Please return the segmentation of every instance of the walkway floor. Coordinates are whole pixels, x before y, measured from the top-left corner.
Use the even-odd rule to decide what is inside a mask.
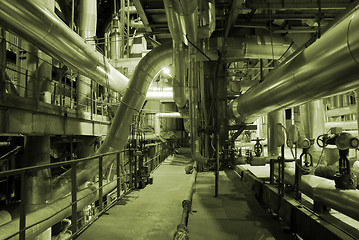
[[[184,197],[191,175],[185,174],[185,166],[189,161],[189,159],[179,155],[167,158],[153,174],[153,184],[147,186],[143,189],[130,193],[121,201],[102,216],[80,235],[77,239],[82,240],[96,240],[100,239],[113,240],[168,240],[173,238],[173,235],[179,223],[182,211],[181,203]]]
[[[254,197],[254,193],[244,183],[239,180],[233,171],[229,171],[225,172],[221,171],[219,178],[219,192],[218,197],[214,197],[214,172],[206,172],[198,173],[196,184],[196,191],[193,196],[192,210],[195,212],[189,217],[189,227],[190,239],[199,240],[235,240],[239,239],[248,240],[291,239],[297,239],[287,231],[287,227],[281,225],[268,213],[263,208]]]
[[[124,199],[102,216],[77,238],[81,240],[103,239],[110,240],[114,239],[135,240],[171,240],[181,217],[182,210],[181,202],[184,197],[191,175],[186,175],[183,168],[190,159],[177,155],[167,159],[153,174],[154,180],[153,185],[149,185],[144,189],[130,193]],[[189,231],[191,240],[221,240],[244,239],[262,240],[271,239],[294,239],[284,231],[270,215],[266,213],[253,196],[253,192],[241,182],[233,183],[223,171],[220,175],[219,197],[214,199],[214,173],[199,173],[196,185],[196,191],[193,197],[193,207],[194,213],[189,216]]]

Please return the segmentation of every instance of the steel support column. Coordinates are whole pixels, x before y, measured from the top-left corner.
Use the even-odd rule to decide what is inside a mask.
[[[26,213],[31,212],[39,208],[43,207],[46,203],[46,198],[43,197],[50,191],[50,169],[41,170],[34,172],[28,172],[25,176],[25,195],[26,202],[25,206],[26,210]],[[25,166],[29,166],[45,164],[50,164],[50,136],[25,136]],[[38,235],[38,239],[51,239],[51,228]]]

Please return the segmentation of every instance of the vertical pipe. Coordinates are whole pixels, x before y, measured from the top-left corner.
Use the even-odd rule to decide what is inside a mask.
[[[26,213],[32,212],[46,205],[46,194],[50,192],[50,182],[49,182],[51,175],[50,169],[43,169],[45,170],[32,171],[25,175],[26,201]],[[46,164],[50,164],[50,136],[47,135],[43,136],[25,136],[24,155],[25,167]],[[38,235],[38,239],[49,239],[51,235],[51,230],[49,229]]]
[[[74,29],[74,25],[75,27],[74,22],[75,8],[75,0],[72,0],[71,13],[71,24],[70,26],[73,31]]]
[[[6,41],[5,36],[6,38],[6,33],[4,29],[2,27],[0,30],[0,35],[1,39],[0,44],[0,99],[2,100],[5,93],[5,86],[6,76],[5,69],[7,64],[6,61]]]
[[[198,108],[197,101],[197,91],[196,76],[195,71],[196,73],[195,64],[195,54],[194,49],[191,45],[189,48],[189,54],[190,66],[189,71],[190,73],[189,78],[190,104],[189,102],[190,114],[190,123],[191,132],[190,130],[191,138],[191,149],[193,155],[196,151],[197,133],[198,118],[197,113],[198,113],[197,108]]]
[[[325,133],[325,108],[323,102],[323,100],[316,100],[311,102],[304,104],[300,106],[301,119],[303,124],[305,134],[307,138],[314,138],[314,139],[318,136],[324,133]],[[315,144],[314,147],[315,150],[320,151],[321,149],[320,147]]]
[[[71,164],[71,185],[72,211],[72,231],[74,234],[77,230],[77,225],[78,221],[77,214],[77,186],[76,175],[77,167],[76,163],[72,163],[74,164]]]
[[[358,137],[359,135],[359,89],[356,89],[355,92],[356,99],[357,113],[356,112],[357,125]]]
[[[99,211],[100,213],[103,209],[103,168],[102,164],[103,162],[103,158],[101,155],[99,158]]]
[[[120,164],[120,153],[117,153],[116,158],[116,165],[117,181],[117,199],[119,199],[121,195],[121,181]]]
[[[84,0],[80,1],[79,8],[79,32],[81,37],[84,38],[87,43],[92,46],[93,49],[96,49],[94,37],[96,36],[97,11],[97,0]],[[77,83],[77,91],[78,113],[81,118],[87,110],[88,106],[93,103],[89,103],[89,99],[91,94],[91,79],[80,74]]]
[[[125,10],[125,0],[119,0],[121,1],[120,16],[120,30],[119,28],[120,34],[120,44],[119,48],[120,52],[120,58],[124,58],[125,44]]]
[[[218,197],[219,179],[219,165],[220,149],[220,137],[218,133],[216,137],[217,138],[216,145],[216,162],[215,179],[215,197]]]
[[[20,215],[20,221],[19,228],[20,234],[19,236],[20,240],[25,240],[26,238],[26,233],[25,229],[26,225],[26,214],[27,196],[26,177],[26,172],[24,171],[21,176],[21,196]]]
[[[279,142],[280,138],[278,127],[278,123],[283,123],[283,111],[279,110],[280,111],[275,111],[268,114],[268,141],[268,156],[271,157],[277,156],[279,155],[278,148],[280,146]]]

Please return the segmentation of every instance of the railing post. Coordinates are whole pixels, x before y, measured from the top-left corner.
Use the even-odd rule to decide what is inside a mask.
[[[101,155],[99,158],[99,211],[100,213],[103,209],[103,170],[102,166],[103,158]]]
[[[3,95],[5,94],[6,82],[6,77],[5,68],[7,64],[6,61],[6,40],[5,38],[6,34],[5,29],[1,28],[0,31],[0,35],[1,39],[0,44],[0,96],[2,101],[3,99]]]
[[[220,149],[219,134],[217,134],[216,149],[216,161],[215,178],[215,195],[213,196],[218,197],[218,193],[219,177],[219,163],[220,153],[219,151]]]
[[[117,180],[117,201],[120,198],[121,194],[121,181],[120,176],[121,178],[120,169],[120,153],[118,152],[116,157],[117,159],[116,164]]]
[[[26,225],[26,204],[27,200],[26,191],[26,171],[24,171],[21,175],[21,196],[20,215],[19,234],[19,239],[21,240],[25,240],[26,236],[26,229],[25,231]]]
[[[129,149],[129,172],[130,170],[129,182],[130,188],[133,189],[133,164],[132,157],[133,159],[133,154],[131,149]]]
[[[74,234],[77,230],[77,220],[78,222],[77,213],[77,178],[76,173],[77,169],[77,165],[76,163],[72,163],[71,166],[71,187],[72,205],[72,231]]]

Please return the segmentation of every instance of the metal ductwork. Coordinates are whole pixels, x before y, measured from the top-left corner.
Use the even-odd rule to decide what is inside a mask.
[[[84,38],[85,42],[89,45],[95,50],[96,49],[95,36],[96,38],[97,15],[97,0],[83,0],[79,2],[79,33],[82,38]],[[89,104],[89,99],[91,99],[91,79],[83,75],[79,75],[76,84],[77,84],[76,88],[77,96],[77,109],[82,115],[85,110]]]
[[[173,40],[177,42],[181,41],[187,45],[189,44],[187,38],[193,43],[196,41],[198,32],[198,26],[197,22],[198,14],[198,4],[197,0],[181,0],[183,1],[175,0],[164,0],[164,5],[166,13],[168,24]]]
[[[146,94],[146,100],[156,100],[166,102],[173,102],[174,100],[174,93],[172,89],[172,87],[170,91],[148,91]]]
[[[332,27],[319,39],[306,49],[282,63],[278,68],[269,73],[262,83],[258,84],[241,96],[231,102],[229,111],[233,117],[242,122],[251,123],[260,116],[276,110],[283,109],[299,105],[311,101],[332,95],[342,93],[359,87],[359,79],[358,75],[359,67],[359,13],[357,9],[344,19],[340,19],[340,22]]]
[[[96,81],[100,84],[107,86],[116,91],[120,92],[127,88],[129,79],[114,68],[103,55],[93,49],[93,47],[87,44],[84,39],[71,30],[57,15],[50,11],[41,0],[14,0],[10,1],[0,1],[0,25],[5,28],[15,33],[33,44],[40,49],[53,57],[64,62],[80,72],[82,74]]]
[[[262,35],[256,35],[250,36],[243,38],[227,38],[225,43],[224,50],[225,54],[223,57],[229,62],[237,61],[241,59],[272,59],[277,60],[281,58],[285,58],[293,53],[295,49],[294,50],[293,42],[286,38],[285,38],[278,34],[268,35],[260,34]],[[214,38],[210,39],[210,43],[208,48],[206,51],[206,55],[210,57],[213,60],[219,59],[218,52],[222,51],[224,42],[223,38]],[[198,59],[202,61],[206,61],[209,60],[201,54],[197,54]]]
[[[173,80],[173,94],[174,100],[178,108],[182,108],[186,107],[186,106],[188,99],[186,95],[185,81],[186,75],[186,56],[187,51],[183,43],[181,42],[175,42],[174,40],[173,45],[173,61],[175,70],[175,74]]]
[[[172,64],[172,45],[160,45],[144,56],[140,61],[135,70],[129,85],[121,101],[111,125],[109,132],[101,146],[96,153],[97,154],[105,153],[109,151],[119,150],[123,149],[128,139],[131,123],[133,119],[133,115],[140,111],[144,103],[148,89],[152,81],[161,69]],[[70,171],[67,171],[53,182],[53,190],[51,193],[51,199],[55,199],[58,197],[70,192],[71,187],[70,180]],[[86,182],[98,173],[98,164],[96,163],[86,162],[80,166],[77,175],[77,184],[80,185]],[[103,169],[109,168],[115,157],[105,157],[103,160]]]
[[[155,135],[159,136],[160,134],[160,118],[187,118],[190,116],[186,115],[185,115],[179,112],[172,112],[168,113],[156,113],[155,116]]]
[[[186,60],[187,50],[183,44],[189,45],[188,38],[192,43],[196,42],[198,29],[197,23],[197,19],[198,13],[197,14],[198,5],[197,1],[191,1],[187,0],[183,2],[176,0],[164,0],[164,4],[169,28],[173,41],[173,58],[175,73],[173,80],[174,99],[176,104],[179,108],[184,108],[187,103],[187,98],[185,92],[185,88]]]

